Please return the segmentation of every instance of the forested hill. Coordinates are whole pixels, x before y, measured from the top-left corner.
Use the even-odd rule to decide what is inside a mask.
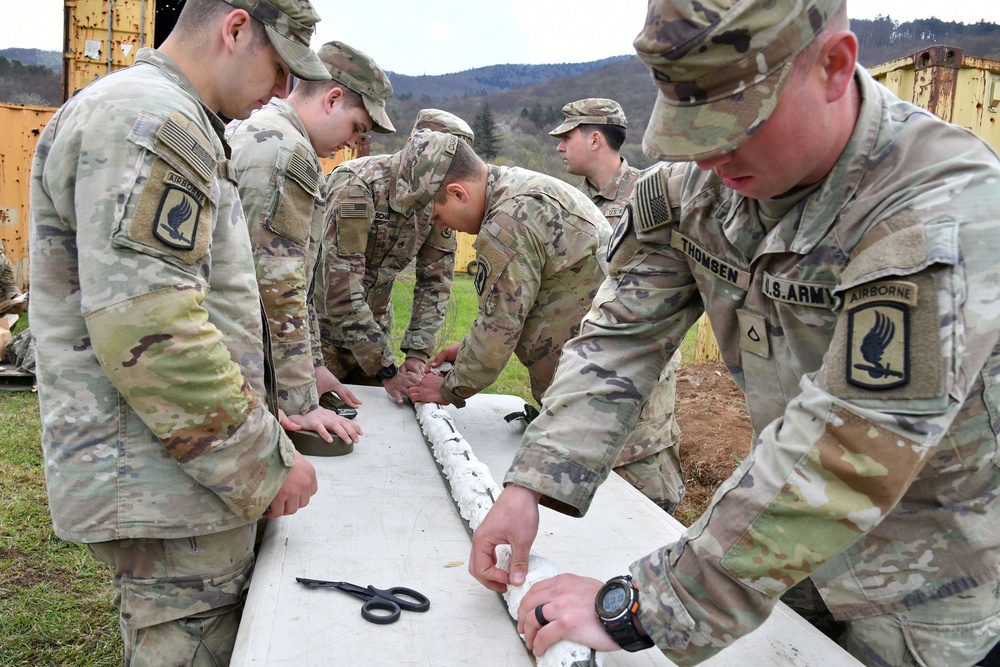
[[[546,134],[562,120],[561,105],[584,97],[610,97],[621,103],[629,119],[628,138],[622,152],[630,163],[641,168],[651,163],[640,150],[641,139],[655,100],[656,90],[644,65],[634,56],[621,56],[584,63],[532,65],[498,65],[438,76],[411,76],[389,73],[395,91],[388,104],[389,114],[399,131],[394,135],[375,135],[372,142],[371,152],[393,152],[401,148],[419,110],[430,107],[448,110],[464,118],[475,128],[493,128],[495,154],[478,144],[477,149],[493,163],[522,166],[577,182],[580,178],[568,176],[555,148],[557,141]],[[964,56],[1000,60],[1000,24],[982,21],[970,25],[930,19],[901,23],[886,16],[871,20],[852,20],[851,27],[859,37],[859,60],[866,68],[909,56],[927,47],[938,43],[963,50]],[[60,104],[60,52],[31,49],[0,49],[0,101],[53,106]]]
[[[393,85],[395,95],[401,97],[413,96],[448,97],[467,95],[485,95],[494,92],[544,83],[553,79],[574,76],[606,66],[617,61],[627,59],[630,55],[623,55],[590,62],[534,65],[516,64],[495,65],[442,75],[409,76],[392,72],[387,73]]]

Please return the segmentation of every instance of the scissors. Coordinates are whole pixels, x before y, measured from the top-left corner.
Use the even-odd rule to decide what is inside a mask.
[[[335,588],[365,601],[362,607],[361,615],[365,620],[377,624],[389,624],[399,620],[401,610],[424,612],[429,609],[430,601],[425,595],[405,587],[395,586],[385,590],[375,588],[371,586],[363,587],[346,582],[336,582],[296,577],[296,581],[309,588]],[[389,613],[375,613],[376,610]]]

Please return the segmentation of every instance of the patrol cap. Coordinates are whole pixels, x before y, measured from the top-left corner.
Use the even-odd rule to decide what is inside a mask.
[[[427,130],[417,130],[410,136],[400,154],[400,163],[395,182],[395,200],[401,206],[419,210],[432,204],[433,199],[444,181],[453,159],[460,139],[456,135]]]
[[[373,131],[380,133],[390,133],[396,131],[385,110],[385,102],[392,93],[393,88],[386,74],[371,58],[361,51],[339,41],[332,41],[323,45],[319,50],[319,57],[331,77],[361,95],[366,110],[374,122]]]
[[[634,41],[635,51],[650,71],[659,91],[643,141],[643,150],[655,160],[690,161],[714,157],[732,151],[754,134],[774,110],[792,67],[793,59],[820,33],[845,0],[650,0],[645,25]]]
[[[474,131],[463,119],[449,112],[437,109],[429,108],[418,112],[412,132],[423,129],[455,135],[465,139],[471,147],[474,142]]]
[[[566,104],[561,108],[565,117],[564,122],[549,133],[552,137],[560,137],[566,134],[581,124],[606,125],[616,125],[627,129],[627,119],[621,106],[613,100],[604,98],[587,98]]]
[[[256,19],[265,25],[266,32],[273,47],[295,76],[305,80],[330,80],[330,75],[310,46],[310,40],[315,31],[315,24],[321,19],[308,0],[223,0],[228,4],[236,8],[245,10]]]

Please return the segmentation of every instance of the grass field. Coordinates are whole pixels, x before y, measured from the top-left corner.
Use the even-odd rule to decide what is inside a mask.
[[[40,426],[36,394],[25,392],[0,392],[0,667],[77,667],[121,665],[122,649],[116,614],[111,601],[110,570],[89,556],[86,547],[62,541],[54,536],[47,507],[40,442]],[[478,302],[472,278],[464,274],[456,276],[448,319],[439,337],[439,348],[462,339],[477,314]],[[487,392],[510,394],[531,400],[526,369],[514,358]],[[394,294],[396,346],[408,321],[413,281],[399,280]],[[690,360],[694,346],[692,332],[682,347],[686,360]]]

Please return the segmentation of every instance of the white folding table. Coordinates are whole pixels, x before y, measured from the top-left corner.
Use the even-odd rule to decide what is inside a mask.
[[[534,664],[500,595],[485,589],[467,573],[471,537],[426,442],[411,405],[398,406],[380,387],[350,387],[363,402],[357,420],[365,434],[349,456],[309,458],[316,468],[320,488],[308,506],[294,515],[269,522],[262,542],[232,662],[233,667],[256,665],[308,667],[382,665],[497,666]],[[675,539],[684,527],[615,474],[598,491],[588,514],[578,520],[541,507],[540,530],[533,549],[566,571],[602,579],[626,572],[630,562]],[[781,603],[769,620],[760,628],[703,664],[713,667],[784,666],[836,667],[860,664]],[[523,400],[507,395],[477,395],[462,410],[448,408],[455,425],[499,484],[519,444],[524,425],[504,422],[503,415],[523,409]],[[360,616],[362,601],[334,589],[308,589],[295,581],[296,577],[341,581],[384,588],[399,585],[420,591],[432,601],[427,613],[403,612],[398,622],[386,626],[369,623]],[[601,655],[603,665],[672,665],[657,649],[630,654],[622,651]]]

